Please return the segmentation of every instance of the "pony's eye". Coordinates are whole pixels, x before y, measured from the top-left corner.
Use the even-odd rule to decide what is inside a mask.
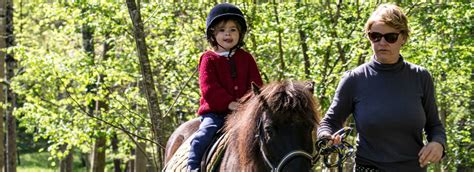
[[[264,129],[266,132],[270,132],[272,129],[272,127],[270,126],[265,126]]]

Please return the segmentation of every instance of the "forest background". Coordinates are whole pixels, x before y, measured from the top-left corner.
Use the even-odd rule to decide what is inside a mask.
[[[98,1],[91,2],[81,1],[22,1],[12,3],[4,9],[14,15],[4,34],[8,44],[2,53],[3,84],[5,88],[0,97],[0,101],[5,102],[1,113],[6,116],[5,132],[6,168],[12,170],[18,165],[20,170],[23,156],[40,152],[47,152],[48,161],[40,161],[49,168],[67,171],[80,169],[90,171],[137,171],[161,169],[163,150],[167,138],[179,124],[195,117],[199,101],[199,92],[196,68],[200,54],[209,48],[205,38],[205,20],[208,12],[217,2],[188,3],[174,2],[138,2],[146,45],[137,53],[136,32],[130,14],[130,0],[126,2]],[[342,73],[369,60],[371,55],[370,44],[363,32],[364,23],[380,1],[361,2],[357,1],[329,2],[234,2],[245,14],[249,28],[244,48],[253,54],[260,69],[265,83],[277,80],[310,80],[316,82],[315,94],[321,105],[321,113],[327,110]],[[405,60],[426,67],[434,78],[439,115],[446,128],[448,138],[447,155],[441,164],[430,166],[430,171],[472,170],[474,166],[473,91],[474,68],[473,63],[473,2],[432,3],[404,1],[395,3],[401,6],[408,16],[411,32],[408,43],[400,50]],[[147,58],[150,78],[146,78],[142,69],[147,67],[142,60]],[[150,101],[150,89],[155,91],[155,100]],[[320,163],[315,168],[322,168]]]

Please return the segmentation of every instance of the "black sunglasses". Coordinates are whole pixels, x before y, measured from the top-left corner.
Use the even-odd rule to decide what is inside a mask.
[[[382,38],[382,37],[389,43],[395,43],[398,39],[398,37],[400,33],[388,33],[384,34],[377,32],[370,32],[368,33],[369,39],[373,42],[379,42]]]

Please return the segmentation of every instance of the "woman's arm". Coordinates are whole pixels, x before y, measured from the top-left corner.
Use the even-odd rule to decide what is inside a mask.
[[[318,138],[331,136],[331,134],[340,129],[347,118],[353,111],[354,107],[353,108],[354,83],[354,79],[355,79],[352,75],[352,71],[347,71],[342,78],[337,88],[333,99],[330,107],[326,113],[320,124],[320,128],[318,128]]]
[[[439,162],[444,155],[444,151],[446,143],[446,138],[445,129],[440,120],[438,114],[435,97],[435,91],[433,81],[431,76],[428,71],[424,70],[422,74],[423,94],[422,101],[424,110],[426,114],[426,123],[424,128],[427,136],[429,143],[422,148],[419,153],[419,157],[420,166],[424,166],[432,162]]]

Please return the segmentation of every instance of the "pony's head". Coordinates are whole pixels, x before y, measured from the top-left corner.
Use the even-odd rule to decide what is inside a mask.
[[[319,121],[318,103],[312,93],[313,86],[312,83],[307,83],[291,81],[283,81],[267,84],[262,89],[254,85],[252,91],[243,104],[236,112],[230,116],[226,124],[225,130],[232,135],[236,139],[239,156],[239,161],[245,166],[256,168],[266,163],[265,169],[276,168],[280,162],[285,161],[284,167],[281,168],[282,171],[309,171],[312,166],[310,158],[300,158],[303,156],[296,156],[283,160],[289,154],[296,151],[303,151],[309,153],[313,153],[312,133]]]

